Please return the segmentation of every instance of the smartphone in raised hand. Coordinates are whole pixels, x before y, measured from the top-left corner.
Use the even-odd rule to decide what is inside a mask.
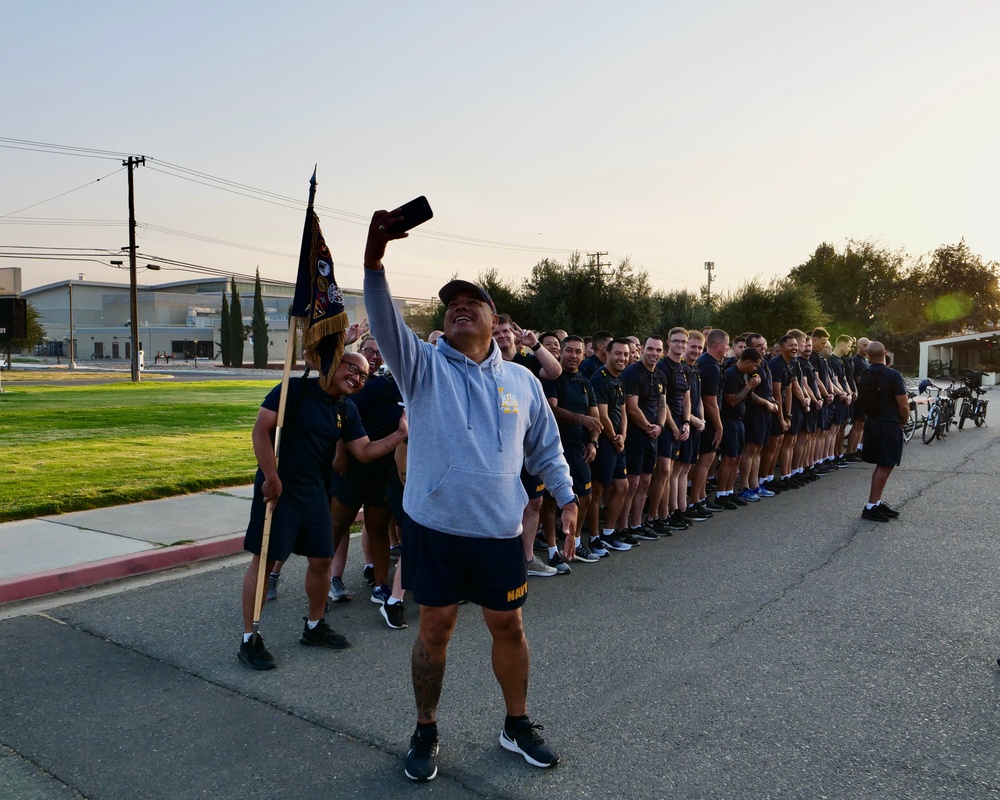
[[[433,218],[433,212],[425,196],[421,196],[395,209],[390,215],[403,217],[399,221],[386,228],[386,233],[403,233]]]

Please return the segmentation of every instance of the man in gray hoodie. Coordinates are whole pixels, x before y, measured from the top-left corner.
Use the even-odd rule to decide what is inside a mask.
[[[498,320],[492,299],[483,288],[459,279],[447,283],[438,294],[445,305],[444,334],[435,347],[423,342],[406,325],[391,298],[382,264],[387,242],[407,235],[389,231],[401,218],[398,212],[375,211],[366,243],[364,293],[372,331],[388,366],[397,379],[410,419],[407,476],[403,504],[409,518],[403,537],[403,581],[419,606],[419,633],[413,649],[411,664],[418,724],[406,758],[405,773],[412,780],[427,781],[436,777],[438,745],[436,711],[443,683],[447,646],[457,620],[458,602],[466,600],[479,604],[493,640],[492,665],[508,710],[499,743],[537,767],[553,767],[558,760],[527,716],[529,657],[520,614],[528,586],[520,538],[522,513],[527,497],[519,477],[522,467],[542,478],[561,509],[564,530],[575,530],[578,506],[554,417],[540,384],[526,368],[503,360],[491,334]]]

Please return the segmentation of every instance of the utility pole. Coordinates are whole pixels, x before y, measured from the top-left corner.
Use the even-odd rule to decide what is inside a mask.
[[[587,255],[590,260],[589,266],[596,267],[600,271],[605,267],[610,267],[612,266],[611,262],[603,262],[600,260],[602,256],[608,256],[608,251],[599,251],[592,253],[587,253]]]
[[[133,173],[134,169],[141,165],[145,165],[145,157],[130,157],[121,163],[128,168],[129,239],[130,292],[131,363],[131,382],[136,383],[140,382],[138,344],[137,278],[136,249],[136,225],[134,205],[134,192]]]
[[[708,261],[703,263],[707,273],[707,282],[705,290],[705,295],[706,305],[711,309],[712,298],[711,289],[713,277],[713,271],[715,266],[714,262]]]

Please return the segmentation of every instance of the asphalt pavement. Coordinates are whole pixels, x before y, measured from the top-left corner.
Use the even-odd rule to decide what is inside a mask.
[[[336,606],[327,620],[353,642],[346,652],[321,651],[298,644],[304,610],[302,560],[287,564],[277,601],[265,605],[262,631],[280,666],[267,674],[248,671],[236,661],[240,624],[239,589],[247,557],[234,555],[70,592],[0,605],[3,690],[0,694],[0,798],[308,798],[402,796],[521,798],[996,798],[1000,793],[1000,747],[996,730],[1000,698],[1000,603],[996,584],[1000,555],[996,490],[1000,476],[1000,438],[989,428],[970,428],[930,445],[910,443],[885,495],[903,516],[883,525],[860,519],[871,467],[856,463],[805,488],[717,517],[671,537],[593,564],[574,564],[573,575],[532,579],[524,619],[532,651],[531,714],[563,759],[555,770],[536,770],[497,745],[503,707],[489,664],[490,640],[476,608],[464,605],[452,644],[439,718],[442,742],[438,780],[415,786],[403,777],[402,762],[414,721],[408,664],[418,613],[409,604],[410,629],[389,630],[368,597],[356,541],[345,578],[356,600]],[[158,552],[184,546],[125,527],[117,532]],[[249,503],[236,495],[229,526],[241,531]]]

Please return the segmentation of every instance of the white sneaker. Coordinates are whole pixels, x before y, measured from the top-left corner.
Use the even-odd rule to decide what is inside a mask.
[[[545,564],[537,555],[534,555],[531,561],[526,563],[527,574],[530,576],[538,576],[547,577],[557,574],[558,570]]]

